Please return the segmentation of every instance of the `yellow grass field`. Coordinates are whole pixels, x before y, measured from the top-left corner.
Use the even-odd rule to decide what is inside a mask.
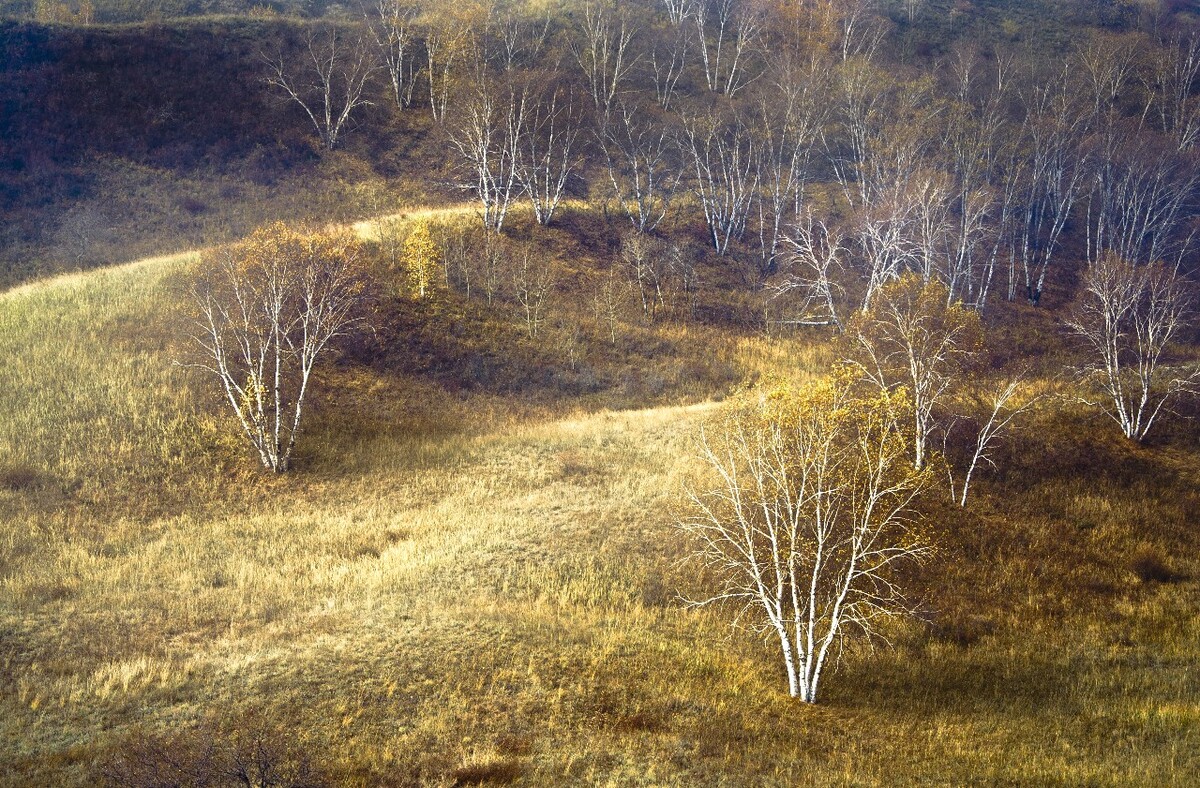
[[[526,403],[502,394],[445,392],[435,380],[342,364],[325,372],[294,474],[274,479],[256,471],[203,377],[181,365],[188,254],[30,284],[0,295],[0,784],[25,786],[131,784],[171,759],[190,764],[205,746],[259,741],[285,772],[304,760],[335,785],[885,785],[912,784],[1189,785],[1200,775],[1200,641],[1196,514],[1200,451],[1193,437],[1154,449],[1130,449],[1082,415],[1048,416],[1007,477],[984,480],[972,511],[934,507],[940,552],[926,572],[931,615],[894,631],[892,646],[847,651],[815,708],[788,699],[781,666],[770,645],[729,627],[726,611],[687,609],[678,596],[699,582],[673,522],[688,478],[695,472],[695,432],[719,403],[707,397],[634,409]],[[796,340],[716,336],[712,347],[746,375],[817,370],[828,354]],[[1159,582],[1140,577],[1130,563],[1138,552],[1164,555],[1179,577]],[[1075,456],[1090,456],[1110,471],[1072,470]],[[1067,436],[1059,458],[1044,449],[1050,435]]]

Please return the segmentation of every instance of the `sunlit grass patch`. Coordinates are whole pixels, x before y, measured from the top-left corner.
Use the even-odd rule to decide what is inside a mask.
[[[630,328],[653,354],[640,379],[583,397],[451,389],[444,378],[347,357],[324,369],[295,473],[281,479],[257,473],[204,380],[177,364],[186,302],[186,256],[58,279],[0,295],[0,417],[0,760],[16,784],[94,785],[105,768],[153,769],[164,752],[238,754],[238,730],[265,730],[278,762],[299,770],[305,756],[339,784],[815,784],[995,783],[1185,784],[1200,766],[1196,726],[1197,571],[1188,444],[1136,449],[1080,427],[1094,424],[1068,410],[1040,416],[1003,455],[1000,471],[981,480],[976,508],[933,507],[940,553],[913,581],[925,598],[924,617],[887,631],[893,643],[844,652],[823,704],[809,708],[787,700],[775,646],[728,624],[730,610],[689,610],[679,597],[703,581],[674,523],[681,492],[697,470],[696,434],[728,391],[750,381],[820,375],[833,353],[819,334],[771,338],[683,322]],[[593,363],[617,365],[597,347]]]

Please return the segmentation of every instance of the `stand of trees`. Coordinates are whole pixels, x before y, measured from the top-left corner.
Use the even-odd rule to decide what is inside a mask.
[[[425,95],[436,130],[448,141],[452,184],[479,199],[485,227],[501,229],[513,201],[527,199],[540,223],[550,223],[566,195],[592,193],[614,201],[638,232],[655,232],[664,221],[701,219],[717,254],[756,260],[781,325],[820,321],[840,326],[848,312],[868,308],[880,287],[908,272],[944,285],[952,298],[982,311],[996,297],[1040,304],[1048,286],[1064,279],[1063,266],[1112,254],[1139,265],[1160,261],[1177,266],[1192,249],[1197,221],[1200,37],[1162,31],[1094,32],[1063,54],[1021,58],[998,45],[989,52],[964,43],[928,68],[899,65],[889,54],[891,22],[852,0],[811,0],[794,12],[741,0],[696,0],[616,7],[588,2],[575,12],[543,17],[510,5],[409,5],[400,0],[383,0],[365,11],[363,41],[374,42],[375,62],[396,108],[408,108]],[[322,111],[302,98],[283,64],[274,60],[269,80],[304,105],[328,148],[361,98],[361,61],[346,54],[314,84],[327,86]],[[335,61],[330,40],[322,42],[314,74]]]
[[[589,292],[593,316],[613,347],[627,311],[649,324],[694,308],[697,268],[681,237],[703,238],[713,262],[736,269],[765,304],[766,326],[829,326],[841,355],[830,379],[799,390],[760,391],[724,408],[701,440],[708,482],[691,494],[692,513],[682,520],[716,589],[695,604],[736,602],[758,630],[779,643],[791,695],[815,703],[823,673],[848,636],[877,636],[881,620],[910,610],[897,568],[931,552],[917,527],[917,498],[944,476],[952,502],[965,507],[979,471],[998,462],[997,447],[1024,412],[1045,399],[1024,374],[1007,377],[983,369],[984,312],[1000,299],[1041,307],[1048,292],[1062,304],[1076,274],[1081,282],[1067,325],[1086,357],[1075,395],[1110,416],[1129,439],[1142,441],[1174,400],[1200,386],[1200,375],[1175,348],[1191,322],[1192,300],[1186,278],[1200,224],[1200,37],[1151,32],[1094,32],[1063,54],[1035,57],[962,45],[925,70],[889,58],[888,22],[854,0],[807,0],[791,10],[744,0],[665,0],[659,5],[584,4],[577,12],[543,16],[513,5],[414,4],[382,0],[358,24],[315,28],[302,63],[269,57],[267,81],[305,111],[327,151],[338,145],[379,80],[397,113],[426,104],[429,131],[448,154],[439,175],[479,204],[476,234],[417,227],[403,244],[387,242],[393,264],[402,258],[413,299],[427,299],[442,282],[466,296],[511,301],[529,342],[559,330],[546,317],[560,271],[531,245],[518,248],[503,234],[514,206],[526,200],[538,225],[555,223],[569,197],[591,197],[623,227],[612,265]],[[273,229],[221,268],[227,301],[199,288],[203,346],[244,431],[269,469],[287,469],[313,361],[322,347],[354,324],[347,250],[321,255],[323,278],[313,279],[303,243]],[[307,308],[327,302],[333,316],[310,333]],[[321,292],[292,296],[293,280],[331,282]],[[252,315],[267,328],[237,329],[237,315]],[[278,259],[303,271],[278,277]],[[903,4],[910,22],[922,11],[916,2]]]

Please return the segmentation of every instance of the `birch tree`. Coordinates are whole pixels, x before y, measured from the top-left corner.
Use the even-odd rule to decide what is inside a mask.
[[[528,246],[516,254],[511,267],[512,291],[522,310],[523,323],[530,339],[536,339],[541,331],[550,297],[555,286],[552,260],[533,253]]]
[[[349,233],[306,233],[278,223],[259,230],[242,243],[208,256],[191,291],[196,310],[194,340],[200,352],[195,366],[212,373],[243,434],[266,469],[278,473],[289,470],[315,365],[336,339],[356,329],[364,322],[359,310],[364,298],[365,284],[360,272],[361,247]]]
[[[380,53],[389,78],[395,103],[398,108],[405,108],[411,105],[416,84],[417,61],[416,56],[415,21],[418,9],[415,3],[408,0],[378,0],[367,16],[368,27]]]
[[[1100,135],[1087,214],[1087,248],[1090,261],[1109,254],[1136,264],[1179,257],[1187,251],[1187,237],[1179,230],[1194,215],[1192,204],[1200,184],[1200,173],[1190,155],[1179,152],[1173,144],[1165,144],[1155,135],[1127,124],[1112,124]]]
[[[692,16],[695,27],[702,68],[706,84],[711,91],[733,96],[762,73],[750,60],[759,46],[762,29],[760,16],[754,7],[739,0],[701,0]]]
[[[1023,396],[1022,390],[1028,386],[1024,375],[1019,375],[1004,381],[994,388],[976,395],[976,410],[981,414],[978,430],[975,434],[970,456],[966,461],[960,488],[956,481],[952,464],[947,459],[946,468],[949,481],[951,498],[965,508],[975,472],[985,466],[996,468],[995,453],[996,444],[1013,426],[1017,418],[1037,404],[1043,397],[1037,394]],[[945,432],[947,443],[953,424]]]
[[[1180,151],[1191,150],[1200,138],[1200,95],[1194,94],[1193,87],[1200,76],[1200,36],[1193,35],[1187,38],[1181,37],[1169,43],[1152,55],[1151,67],[1144,80],[1150,99],[1146,112],[1157,119],[1161,130],[1167,133]]]
[[[578,108],[571,99],[569,89],[555,84],[534,101],[530,113],[530,119],[521,141],[516,175],[531,203],[536,221],[542,225],[549,225],[562,200],[570,179],[582,163],[581,149],[582,125]]]
[[[750,130],[736,113],[724,113],[715,110],[686,119],[684,123],[680,143],[689,158],[692,190],[701,205],[714,249],[721,255],[726,253],[732,241],[740,240],[744,235],[758,184],[755,162],[755,142]]]
[[[280,51],[274,58],[264,57],[268,67],[267,83],[281,91],[302,108],[313,124],[326,150],[333,150],[356,110],[373,103],[363,96],[369,79],[376,69],[361,36],[331,25],[308,31],[305,40],[304,53],[297,63],[288,63]]]
[[[625,265],[632,289],[638,297],[644,319],[650,323],[655,322],[660,310],[666,308],[667,302],[665,291],[668,287],[668,272],[669,260],[665,243],[649,234],[631,232],[621,238],[620,259]]]
[[[592,293],[592,311],[596,322],[605,328],[611,345],[615,347],[617,340],[617,327],[621,323],[628,297],[628,282],[618,275],[617,268],[614,264],[603,274],[597,276]]]
[[[881,288],[873,307],[855,315],[847,327],[848,363],[871,388],[887,392],[907,391],[910,409],[906,418],[912,438],[914,468],[923,468],[928,458],[929,442],[936,426],[936,410],[948,397],[958,376],[981,348],[982,330],[978,314],[957,303],[949,303],[946,287],[935,280],[925,283],[916,275],[910,273]]]
[[[597,114],[599,128],[605,129],[624,83],[630,78],[638,59],[630,45],[637,30],[624,15],[613,12],[603,5],[589,3],[585,5],[583,21],[578,32],[579,41],[572,42],[572,50],[583,74]]]
[[[653,231],[666,216],[680,182],[679,149],[669,127],[643,106],[629,105],[622,102],[615,119],[601,134],[601,143],[605,157],[606,168],[615,197],[637,232]]]
[[[1014,208],[1015,190],[1010,180],[1005,182],[1003,169],[1006,121],[1004,104],[1007,97],[1003,75],[1004,60],[997,58],[995,81],[980,73],[978,56],[964,53],[955,61],[956,96],[948,102],[944,118],[944,153],[941,157],[952,180],[956,210],[948,254],[945,258],[943,279],[952,296],[981,309],[986,305],[1003,242],[1003,231],[1011,225]]]
[[[656,100],[663,110],[670,110],[678,91],[679,83],[687,68],[690,40],[687,28],[680,22],[675,22],[661,35],[656,35],[650,50],[650,73],[653,77]]]
[[[1062,71],[1045,83],[1031,88],[1025,97],[1026,111],[1023,133],[1029,152],[1021,203],[1024,207],[1023,215],[1018,222],[1018,247],[1028,301],[1036,306],[1040,302],[1047,275],[1074,205],[1084,189],[1088,172],[1085,150],[1081,144],[1088,108],[1083,106],[1070,76],[1069,64],[1064,64]]]
[[[438,248],[432,237],[428,220],[419,220],[413,227],[404,241],[402,253],[409,295],[418,300],[425,300],[432,292],[438,267]]]
[[[782,255],[779,271],[766,283],[771,300],[783,304],[785,310],[778,320],[781,325],[833,326],[839,331],[843,328],[838,304],[844,290],[840,282],[845,269],[844,258],[847,252],[841,231],[821,220],[816,220],[810,212],[804,221],[798,224],[784,240],[786,252]]]
[[[533,110],[529,85],[520,75],[508,74],[493,75],[481,58],[476,65],[476,74],[467,93],[458,101],[448,123],[450,144],[459,153],[470,174],[470,182],[466,187],[473,191],[481,206],[483,225],[490,230],[499,231],[503,225],[514,198],[519,198],[524,190],[521,178],[523,146]]]
[[[692,512],[680,524],[698,543],[697,559],[711,571],[718,587],[692,604],[731,603],[753,630],[779,645],[791,696],[809,703],[817,702],[822,676],[847,637],[877,635],[879,622],[912,609],[901,588],[896,571],[905,562],[919,560],[929,553],[915,525],[917,495],[929,485],[929,471],[918,471],[907,461],[908,439],[896,430],[895,409],[902,407],[902,395],[886,392],[860,399],[842,382],[821,381],[795,392],[780,389],[736,403],[702,434],[701,452],[711,483],[691,493]]]
[[[762,251],[764,270],[770,270],[775,265],[785,223],[799,216],[805,188],[809,180],[812,158],[827,115],[828,89],[818,60],[802,66],[786,60],[776,71],[763,92],[757,97],[753,130],[757,140],[756,167],[759,245]]]
[[[1176,271],[1160,263],[1138,267],[1116,256],[1107,254],[1092,264],[1084,275],[1082,294],[1067,325],[1081,339],[1092,357],[1082,370],[1083,401],[1098,408],[1114,420],[1128,439],[1143,441],[1161,412],[1180,394],[1195,391],[1200,384],[1200,369],[1187,372],[1171,369],[1166,362],[1168,349],[1192,323],[1192,299],[1184,280]]]
[[[678,25],[691,16],[697,11],[696,4],[696,0],[662,0],[668,19],[672,25]]]
[[[476,20],[471,14],[472,9],[462,9],[438,8],[426,13],[420,21],[420,30],[423,35],[425,55],[424,74],[429,93],[430,111],[434,121],[440,123],[445,120],[454,89],[461,78],[462,63],[467,59],[467,50],[474,37]]]

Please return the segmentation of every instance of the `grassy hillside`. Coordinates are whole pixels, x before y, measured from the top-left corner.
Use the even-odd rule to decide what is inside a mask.
[[[1200,153],[1184,133],[1199,111],[1192,78],[1168,91],[1165,67],[1183,52],[1170,34],[1195,22],[1185,4],[979,0],[876,3],[854,39],[850,4],[819,25],[810,5],[767,4],[751,83],[721,96],[707,57],[691,54],[669,110],[658,59],[673,39],[659,0],[626,9],[637,27],[620,120],[662,142],[671,209],[654,231],[632,238],[610,118],[589,88],[580,8],[555,4],[546,43],[532,21],[449,4],[417,36],[424,47],[451,30],[479,47],[453,76],[450,114],[432,121],[433,67],[410,108],[391,107],[381,79],[335,151],[323,151],[305,114],[265,86],[263,51],[305,52],[304,27],[326,4],[279,2],[244,17],[172,17],[249,11],[227,0],[97,2],[99,26],[0,21],[0,779],[0,786],[153,786],[274,785],[830,785],[983,784],[1190,785],[1200,773],[1200,437],[1196,397],[1156,422],[1151,439],[1138,445],[1072,396],[1067,372],[1084,360],[1063,324],[1099,252],[1173,254],[1191,271],[1196,202],[1121,252],[1102,228],[1138,225],[1114,177],[1158,150],[1159,194],[1194,194]],[[689,484],[703,472],[697,438],[729,396],[758,383],[823,376],[841,355],[816,298],[822,286],[841,319],[867,307],[869,288],[907,267],[964,288],[933,300],[977,297],[987,347],[968,371],[972,383],[1026,369],[1030,388],[1061,393],[1027,412],[976,478],[965,510],[936,488],[920,501],[933,558],[899,577],[921,611],[839,654],[816,706],[789,699],[776,645],[730,624],[737,610],[685,606],[710,583],[677,526]],[[278,219],[352,225],[367,243],[370,329],[342,342],[318,369],[291,473],[262,474],[192,352],[189,286],[204,252]],[[549,228],[536,225],[523,195],[515,199],[501,234],[482,232],[480,202],[463,203],[483,177],[461,153],[479,89],[526,81],[583,110],[564,201]],[[430,298],[411,298],[397,250],[416,219],[426,223],[440,265]],[[493,129],[528,167],[549,128],[541,121],[516,135],[511,115]],[[1199,337],[1192,328],[1163,364],[1193,364]],[[1053,150],[1038,148],[1060,121],[1087,132]],[[552,279],[541,324],[518,302]],[[1074,204],[1051,201],[1065,170],[1080,174]],[[1026,184],[1034,157],[1072,164]],[[1121,90],[1103,85],[1109,55],[1123,59]],[[702,172],[714,158],[740,163],[715,180]],[[1040,223],[1053,214],[1064,236],[1053,243]],[[28,16],[32,3],[0,0],[0,8]],[[1025,106],[1044,87],[1063,101]],[[976,194],[980,232],[966,230]],[[728,253],[713,251],[727,218]],[[721,47],[712,28],[693,44]]]
[[[582,401],[560,389],[456,385],[477,368],[469,353],[447,354],[443,365],[390,362],[404,351],[349,354],[327,369],[296,474],[274,479],[253,472],[205,380],[179,365],[187,254],[38,283],[0,294],[0,593],[0,782],[13,785],[148,784],[252,755],[289,775],[309,772],[338,785],[591,784],[1187,784],[1200,769],[1200,702],[1196,510],[1200,449],[1192,426],[1173,421],[1155,446],[1133,447],[1098,418],[1065,405],[1043,412],[1018,435],[968,512],[933,504],[937,557],[910,581],[923,591],[929,614],[892,632],[893,647],[845,653],[818,707],[789,700],[774,650],[745,632],[731,632],[722,613],[685,610],[676,597],[698,583],[672,522],[684,483],[696,471],[694,433],[736,380],[819,371],[829,358],[818,336],[774,340],[703,326],[642,329],[663,372],[657,386],[625,385],[603,338],[585,339],[581,354],[604,383]],[[462,305],[496,352],[565,368],[566,362],[501,331],[500,318],[474,301]],[[402,338],[406,310],[399,301],[378,325],[385,338]],[[707,347],[707,370],[666,374]]]

